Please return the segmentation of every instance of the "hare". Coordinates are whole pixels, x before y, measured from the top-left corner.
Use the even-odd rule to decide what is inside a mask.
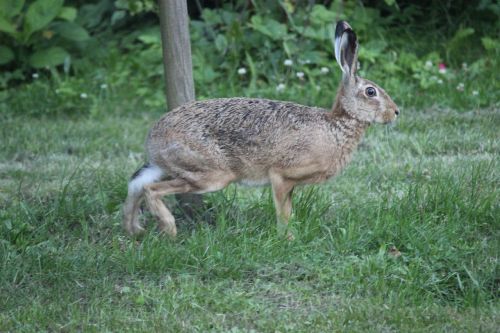
[[[132,176],[128,186],[128,196],[124,205],[123,227],[132,235],[144,231],[138,216],[141,201],[144,196],[151,212],[159,221],[159,230],[171,236],[177,235],[175,219],[162,201],[162,196],[183,193],[203,193],[221,190],[233,182],[254,185],[271,184],[279,230],[286,230],[292,209],[292,191],[296,185],[320,183],[339,173],[350,160],[352,154],[370,123],[390,123],[399,115],[399,109],[385,91],[373,82],[356,76],[358,45],[356,35],[348,23],[341,21],[336,24],[334,46],[336,59],[343,73],[342,79],[332,110],[306,106],[289,102],[247,98],[231,98],[197,101],[185,104],[164,115],[151,129],[146,141],[148,162]]]

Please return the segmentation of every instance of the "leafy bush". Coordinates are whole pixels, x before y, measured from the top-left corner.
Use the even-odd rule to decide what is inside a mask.
[[[199,20],[193,20],[191,27],[195,81],[205,88],[215,85],[229,85],[230,92],[245,88],[248,95],[259,94],[269,86],[281,90],[283,86],[296,89],[306,85],[313,96],[316,89],[334,89],[339,75],[333,55],[333,48],[331,43],[332,23],[340,19],[347,19],[355,28],[361,44],[359,59],[361,66],[360,75],[371,78],[387,88],[399,103],[416,106],[445,102],[457,108],[489,105],[498,100],[498,89],[494,87],[495,81],[491,68],[498,68],[498,53],[500,49],[498,38],[478,34],[489,34],[490,30],[461,26],[447,39],[443,36],[438,40],[432,35],[422,34],[420,38],[412,37],[411,33],[420,29],[412,20],[408,28],[400,29],[402,17],[413,11],[420,13],[421,8],[410,4],[405,9],[395,8],[396,2],[387,2],[388,6],[365,7],[354,3],[341,4],[337,0],[329,6],[314,4],[307,6],[295,6],[292,2],[286,1],[271,7],[256,4],[254,8],[242,8],[237,5],[211,9],[203,9]],[[480,15],[486,9],[477,7],[475,14]],[[329,70],[334,75],[321,75]],[[481,51],[481,58],[475,55]],[[285,62],[294,65],[286,67]]]
[[[77,8],[70,6],[64,6],[64,0],[43,0],[29,1],[25,4],[24,0],[11,1],[7,0],[0,0],[0,66],[7,66],[22,72],[32,68],[36,69],[56,66],[64,63],[64,70],[68,72],[71,62],[71,53],[75,51],[81,43],[89,40],[89,32],[75,21],[78,14]]]
[[[116,0],[114,3],[117,10],[115,16],[124,17],[128,12],[132,15],[136,15],[141,13],[154,11],[156,7],[156,1],[152,0]]]
[[[495,74],[498,70],[499,39],[490,29],[496,25],[492,13],[500,12],[500,6],[494,2],[485,0],[478,4],[459,1],[438,7],[434,0],[428,0],[418,4],[407,1],[387,1],[377,4],[334,1],[328,5],[311,2],[300,5],[294,1],[271,2],[237,0],[220,4],[201,0],[191,7],[191,22],[190,26],[195,84],[198,99],[240,95],[278,98],[325,106],[330,104],[340,76],[333,54],[331,39],[333,23],[340,19],[347,19],[356,30],[360,41],[360,74],[381,84],[402,107],[438,105],[464,109],[498,104],[500,91]],[[29,61],[34,52],[44,52],[47,59],[59,64],[63,56],[47,54],[47,49],[62,48],[69,54],[76,54],[81,41],[72,40],[66,31],[56,29],[59,24],[74,23],[93,33],[94,38],[85,40],[86,47],[80,59],[70,58],[73,71],[61,79],[55,79],[56,71],[44,71],[43,77],[52,77],[52,87],[67,97],[70,106],[81,93],[87,93],[80,82],[98,80],[99,84],[110,84],[109,94],[129,96],[131,90],[146,108],[160,108],[164,105],[161,39],[154,0],[101,0],[73,7],[62,7],[79,15],[71,22],[59,15],[33,34],[28,45],[21,44],[9,34],[0,48],[0,58],[10,59],[6,67],[11,70],[0,75],[0,87],[7,87],[9,81],[21,79],[23,71],[34,68]],[[9,20],[24,20],[31,6],[39,2],[64,0],[38,0],[18,10]],[[69,59],[66,66],[58,67],[58,71],[68,69]],[[51,39],[46,39],[47,30],[52,32]],[[445,15],[449,23],[438,20]],[[16,53],[24,53],[24,59]]]

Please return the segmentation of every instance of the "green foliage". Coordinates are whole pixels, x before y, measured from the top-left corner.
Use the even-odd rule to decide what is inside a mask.
[[[123,15],[126,11],[132,15],[135,15],[146,12],[154,11],[157,5],[156,1],[152,0],[117,0],[113,3],[120,13],[119,15]]]
[[[10,62],[14,59],[14,54],[12,50],[6,46],[0,45],[0,65],[2,65],[6,64]]]
[[[53,28],[55,32],[65,39],[77,42],[81,42],[85,41],[89,38],[89,34],[84,28],[77,24],[73,22],[58,22],[53,24]]]
[[[287,36],[287,29],[286,25],[280,23],[270,18],[263,18],[259,15],[254,15],[251,19],[251,23],[250,27],[259,32],[263,34],[273,40],[277,40],[277,41],[285,39]]]
[[[403,105],[428,105],[436,102],[434,96],[448,96],[443,101],[455,107],[462,108],[493,103],[497,100],[498,92],[490,83],[495,78],[489,68],[498,68],[497,57],[493,54],[499,51],[494,38],[488,39],[489,52],[482,42],[478,44],[480,30],[469,27],[459,27],[449,39],[436,40],[435,35],[430,39],[424,34],[414,43],[409,33],[390,28],[389,24],[399,19],[399,8],[392,16],[382,17],[380,7],[361,7],[350,3],[344,5],[342,13],[340,3],[335,2],[328,7],[317,4],[309,6],[295,6],[289,2],[284,2],[280,7],[270,10],[257,6],[254,11],[232,10],[231,6],[213,9],[204,9],[201,15],[202,20],[193,20],[191,27],[193,48],[193,63],[196,83],[204,90],[216,84],[229,85],[231,91],[247,87],[246,93],[253,96],[284,84],[289,89],[300,88],[301,85],[331,89],[336,83],[339,74],[334,60],[331,39],[332,22],[338,19],[348,19],[355,28],[360,41],[359,60],[361,64],[360,74],[381,84]],[[248,69],[248,74],[238,75],[237,70],[242,67]],[[292,60],[293,65],[288,67],[283,65],[286,59]],[[323,67],[334,75],[321,75]],[[480,58],[474,57],[479,50],[486,50]],[[462,84],[467,88],[460,92]],[[479,75],[482,81],[474,80]]]
[[[28,39],[32,33],[40,30],[46,26],[55,19],[61,10],[64,2],[64,0],[36,0],[29,6],[26,15],[24,19],[24,25],[23,34],[24,39]]]
[[[24,0],[11,1],[3,0],[1,1],[0,2],[0,15],[1,17],[10,18],[15,16],[19,14],[21,11],[24,5]]]
[[[0,54],[0,65],[19,71],[24,72],[32,68],[44,68],[57,66],[65,63],[70,64],[72,53],[76,52],[80,43],[87,41],[90,37],[86,29],[74,21],[77,16],[77,8],[69,6],[64,6],[64,0],[41,0],[29,1],[25,4],[21,1],[0,0],[0,43],[2,43]],[[67,65],[64,70],[69,70]]]
[[[262,97],[271,95],[278,91],[281,99],[299,100],[307,94],[307,103],[329,107],[341,75],[333,55],[331,39],[333,24],[337,19],[347,19],[355,29],[360,42],[360,75],[373,80],[386,89],[400,106],[427,106],[435,104],[461,109],[499,104],[500,94],[496,77],[500,45],[489,12],[493,12],[494,2],[483,1],[480,5],[462,12],[461,23],[440,26],[435,23],[436,10],[449,7],[432,6],[427,21],[421,17],[426,15],[424,5],[390,1],[374,5],[335,1],[328,5],[311,2],[307,5],[288,1],[270,3],[236,1],[207,8],[201,0],[192,16],[190,26],[195,84],[198,98],[222,97],[241,95]],[[97,71],[109,76],[104,80],[116,89],[131,89],[147,102],[147,107],[158,108],[165,104],[160,88],[163,83],[162,54],[159,27],[154,15],[155,11],[154,0],[103,0],[74,7],[61,5],[60,1],[50,8],[41,6],[37,13],[45,13],[45,22],[54,16],[55,8],[60,7],[57,17],[29,37],[27,44],[23,44],[24,18],[36,1],[10,9],[11,17],[1,17],[0,24],[5,33],[0,38],[0,66],[6,70],[0,75],[0,89],[18,83],[23,74],[29,82],[33,69],[50,77],[61,70],[70,75],[93,77]],[[57,71],[44,71],[45,66],[59,66]],[[442,15],[460,15],[450,10]],[[2,6],[15,6],[5,1]],[[89,39],[89,31],[96,37]],[[8,35],[5,30],[17,32]],[[60,82],[54,78],[56,87]]]
[[[63,48],[59,47],[50,47],[50,48],[34,52],[30,57],[29,60],[30,65],[35,68],[41,68],[59,65],[65,61],[69,56],[69,55]]]
[[[76,19],[77,15],[77,9],[73,7],[62,7],[60,12],[58,16],[60,18],[67,21],[72,22]]]

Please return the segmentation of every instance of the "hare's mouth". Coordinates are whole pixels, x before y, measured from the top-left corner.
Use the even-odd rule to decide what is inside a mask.
[[[384,124],[388,126],[389,127],[394,127],[396,125],[398,116],[396,115],[391,118],[393,119],[388,119]]]
[[[386,115],[385,119],[384,124],[389,124],[395,122],[397,120],[399,113],[399,111],[392,113],[391,111],[390,114]]]
[[[385,125],[389,125],[393,124],[392,125],[396,122],[397,118],[397,116],[393,116],[395,117],[389,118],[384,120],[383,124]]]

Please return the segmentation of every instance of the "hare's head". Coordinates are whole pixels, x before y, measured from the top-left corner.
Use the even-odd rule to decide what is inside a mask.
[[[348,23],[344,21],[341,21],[336,24],[334,45],[335,51],[335,57],[341,68],[343,73],[339,97],[341,105],[350,115],[357,119],[371,123],[375,122],[380,123],[388,123],[394,121],[399,114],[399,110],[397,106],[386,92],[376,84],[368,80],[362,78],[356,75],[356,71],[358,62],[358,44],[356,35]]]

